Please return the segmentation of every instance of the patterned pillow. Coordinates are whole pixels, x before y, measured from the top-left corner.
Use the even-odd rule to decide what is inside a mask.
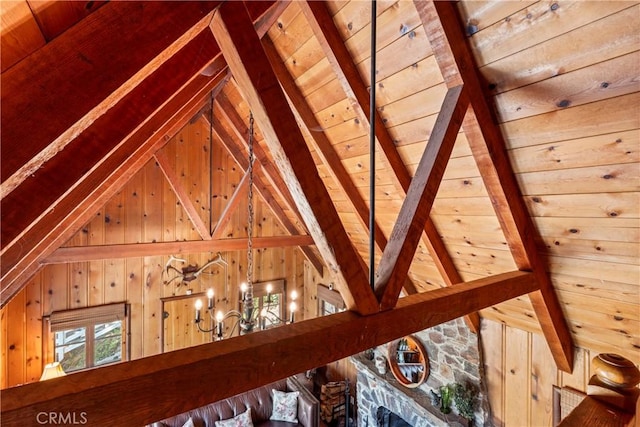
[[[273,405],[272,414],[269,420],[278,421],[283,421],[287,422],[298,423],[297,415],[298,399],[299,391],[291,392],[285,392],[273,389],[272,388],[273,396]]]
[[[215,421],[215,427],[253,427],[252,419],[251,414],[251,408],[247,408],[245,412],[238,415],[231,419],[223,420],[219,421]]]

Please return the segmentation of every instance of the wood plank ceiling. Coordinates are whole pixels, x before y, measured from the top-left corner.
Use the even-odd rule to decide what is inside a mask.
[[[573,340],[552,280],[547,257],[541,254],[540,225],[533,221],[527,201],[515,172],[526,167],[506,149],[527,130],[498,124],[508,114],[499,105],[514,103],[508,92],[495,98],[487,93],[485,79],[500,81],[501,88],[517,85],[485,68],[492,50],[469,42],[461,14],[474,15],[473,5],[418,1],[378,2],[380,65],[376,67],[379,92],[374,120],[379,164],[376,185],[383,207],[375,225],[376,277],[373,290],[367,275],[369,198],[366,194],[370,90],[366,33],[370,26],[363,2],[123,2],[75,4],[65,14],[43,6],[24,10],[25,2],[2,11],[2,154],[1,305],[5,305],[43,264],[127,255],[168,254],[176,250],[207,251],[244,245],[221,237],[228,216],[225,210],[213,230],[200,219],[161,148],[193,116],[207,110],[214,132],[244,172],[248,167],[245,141],[250,110],[256,119],[256,188],[308,259],[317,269],[327,268],[351,311],[332,324],[318,320],[294,331],[274,332],[273,340],[314,339],[345,326],[350,333],[409,316],[418,316],[399,336],[452,317],[464,315],[472,329],[479,330],[478,310],[526,294],[559,369],[572,370]],[[134,174],[153,158],[160,166],[197,231],[201,240],[89,248],[62,247]],[[488,268],[465,269],[460,266],[486,262],[452,242],[451,213],[465,209],[480,219],[462,239],[477,238],[497,247]],[[132,385],[142,376],[177,375],[186,363],[193,366],[212,357],[208,348],[201,355],[159,355],[160,371],[139,366],[131,373],[113,371],[117,380]],[[145,403],[134,412],[141,424],[187,407],[155,408]],[[383,334],[355,342],[336,352],[345,356],[394,337]],[[3,399],[3,413],[19,415],[26,397],[17,393]],[[285,367],[226,390],[234,393],[285,374]],[[295,364],[296,372],[331,361],[317,345],[317,357]],[[112,392],[114,378],[104,383],[86,373],[88,382],[101,384],[88,393]],[[432,310],[439,304],[449,307],[448,313],[417,320],[422,309]],[[219,357],[254,351],[268,342],[259,341]],[[246,191],[246,178],[228,203],[229,212]],[[41,395],[61,399],[71,391],[61,387]],[[65,23],[48,24],[47,13],[67,16]],[[35,397],[48,385],[35,384],[23,392]],[[432,289],[455,285],[442,294]],[[189,377],[208,374],[196,368]],[[455,175],[462,170],[478,171],[470,175]],[[500,7],[487,5],[486,15]],[[503,117],[495,116],[494,100]],[[402,288],[409,296],[399,299]]]

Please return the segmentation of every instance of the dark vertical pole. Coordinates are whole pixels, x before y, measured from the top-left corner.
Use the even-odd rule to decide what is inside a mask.
[[[369,122],[370,124],[370,202],[369,231],[370,235],[369,242],[370,259],[369,274],[370,285],[373,290],[375,287],[375,154],[376,150],[375,121],[376,105],[375,101],[376,85],[376,23],[377,19],[376,12],[376,0],[372,0],[371,9],[371,51],[370,104]]]
[[[213,149],[213,118],[214,114],[213,110],[214,106],[214,95],[212,90],[210,98],[210,114],[209,121],[210,119],[209,138],[210,141],[209,146],[209,212],[209,234],[211,235],[213,232],[213,202],[212,204],[213,196],[213,164],[214,160]]]

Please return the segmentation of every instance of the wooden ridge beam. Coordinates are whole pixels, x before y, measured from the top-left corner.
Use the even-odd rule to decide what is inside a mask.
[[[104,259],[129,258],[203,252],[231,251],[247,249],[247,238],[232,238],[201,241],[185,241],[106,245],[75,247],[61,247],[43,260],[43,264],[71,263],[76,262],[92,261]],[[254,248],[269,248],[313,245],[313,239],[306,235],[298,235],[294,236],[254,237],[252,241]]]
[[[249,105],[270,149],[272,155],[291,191],[299,210],[314,241],[348,307],[356,310],[362,314],[370,314],[378,311],[378,302],[369,284],[363,260],[350,242],[325,186],[319,176],[314,162],[291,110],[275,76],[243,4],[236,2],[226,2],[217,9],[210,26],[245,100]]]
[[[200,237],[204,240],[211,240],[212,238],[209,228],[201,218],[197,209],[189,197],[189,196],[183,185],[179,182],[178,177],[170,163],[168,158],[162,149],[153,154],[162,172],[176,195],[177,199],[183,208]]]
[[[529,296],[556,364],[562,371],[571,372],[573,364],[573,341],[543,259],[538,253],[535,241],[537,232],[524,202],[506,151],[506,143],[496,123],[482,87],[476,62],[463,30],[456,4],[451,2],[413,0],[418,12],[448,88],[464,83],[470,99],[470,108],[463,125],[472,152],[515,261],[519,269],[532,271],[540,284],[540,289]]]
[[[301,232],[296,225],[291,221],[273,195],[262,181],[259,175],[261,168],[259,163],[254,161],[255,172],[254,179],[254,184],[257,191],[267,205],[285,230],[292,235],[296,235]],[[238,135],[228,133],[225,128],[218,126],[214,131],[224,146],[239,166],[246,171],[248,168],[248,151],[245,156],[243,144],[238,139]],[[301,246],[300,249],[308,260],[321,275],[323,268],[323,263],[312,249],[306,246]]]
[[[370,111],[370,99],[369,92],[361,76],[336,27],[332,17],[325,3],[320,1],[304,1],[299,3],[301,9],[310,25],[351,104],[362,123],[371,123],[365,112]],[[411,182],[411,174],[404,164],[380,114],[376,109],[374,120],[375,124],[377,142],[392,172],[396,187],[406,196]],[[424,227],[423,242],[427,248],[436,266],[447,286],[454,285],[463,281],[433,221],[429,217]],[[464,318],[466,323],[473,332],[477,333],[480,329],[480,318],[478,313],[471,313]]]
[[[375,290],[382,309],[389,309],[394,307],[398,299],[402,285],[409,270],[423,230],[428,219],[440,184],[468,106],[469,100],[463,86],[457,86],[448,90],[427,145],[417,168],[395,224],[388,244],[383,253],[377,270]]]
[[[402,298],[394,309],[366,316],[347,311],[221,341],[143,358],[129,362],[71,374],[64,377],[3,390],[0,415],[6,425],[22,425],[33,422],[39,412],[85,412],[89,425],[143,425],[199,407],[339,359],[436,325],[535,290],[538,286],[531,273],[516,271]],[[300,343],[305,343],[305,357],[300,357]],[[105,401],[119,403],[115,405],[104,405]],[[175,398],[176,390],[180,390],[180,399]]]

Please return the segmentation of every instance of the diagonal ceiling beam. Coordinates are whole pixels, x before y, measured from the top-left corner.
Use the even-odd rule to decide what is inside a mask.
[[[247,198],[249,175],[246,171],[245,173],[233,192],[216,223],[212,235],[212,239],[218,239],[222,237],[222,234],[232,218],[232,214],[236,211],[241,201]]]
[[[409,270],[425,224],[429,218],[430,212],[469,103],[468,96],[461,85],[448,90],[425,150],[417,168],[393,229],[389,243],[383,253],[377,272],[375,291],[382,309],[393,308],[396,304],[405,278]]]
[[[311,131],[311,129],[321,129],[320,125],[293,78],[282,61],[271,39],[267,36],[261,41],[275,73],[294,111],[299,117],[311,136],[315,151],[325,165],[334,182],[341,188],[357,214],[363,228],[369,230],[369,219],[370,211],[364,199],[360,193],[326,134],[322,131]],[[382,252],[387,244],[387,239],[378,222],[374,221],[375,232],[374,234],[377,246]],[[417,293],[417,289],[408,277],[404,284],[404,288],[407,294]]]
[[[230,339],[77,373],[61,378],[27,384],[3,390],[1,404],[2,421],[8,425],[23,425],[25,420],[34,420],[39,412],[85,412],[92,425],[143,425],[199,407],[339,359],[453,319],[535,290],[537,285],[531,273],[516,271],[402,298],[396,308],[367,316],[347,311]],[[300,358],[300,343],[305,345],[305,356]],[[104,401],[117,401],[119,405],[105,405]],[[180,399],[175,398],[176,390],[180,390]]]
[[[364,112],[370,111],[370,99],[369,92],[361,76],[336,27],[332,17],[324,1],[300,1],[300,6],[345,92],[362,123],[369,123],[369,119]],[[376,108],[374,120],[378,145],[382,151],[395,179],[396,186],[406,197],[411,181],[411,176],[404,164],[386,127],[382,118]],[[453,262],[444,243],[441,238],[433,221],[429,218],[425,224],[423,241],[444,281],[449,286],[462,282],[462,279]],[[476,333],[480,330],[480,319],[478,313],[472,313],[465,317],[465,321],[472,331]]]
[[[280,174],[272,162],[268,158],[267,154],[259,143],[254,143],[254,154],[260,164],[261,164],[264,175],[275,191],[288,208],[294,212],[299,218],[299,214],[296,204]],[[245,123],[224,92],[215,99],[220,108],[220,111],[230,125],[238,140],[243,141],[249,134],[249,130]]]
[[[555,361],[559,369],[570,372],[573,365],[573,341],[545,265],[535,244],[536,229],[526,208],[506,152],[506,143],[494,119],[482,88],[476,63],[463,31],[456,4],[451,2],[414,1],[446,83],[449,88],[464,83],[470,99],[470,110],[463,124],[463,128],[516,264],[520,270],[532,270],[541,288],[529,296]]]
[[[4,306],[39,269],[41,260],[68,240],[142,167],[150,160],[155,152],[165,144],[202,105],[210,92],[225,76],[223,72],[214,77],[198,76],[180,90],[142,123],[131,133],[94,168],[61,199],[57,202],[54,209],[47,211],[37,223],[23,234],[16,244],[4,248],[0,260],[2,272],[0,305]],[[53,166],[52,171],[63,169],[67,162],[66,158],[57,163],[57,157],[48,162]]]
[[[169,51],[174,55],[149,66],[144,80],[134,88],[116,91],[121,98],[109,100],[111,108],[105,107],[103,116],[93,116],[82,128],[74,128],[73,139],[65,142],[66,147],[0,201],[2,214],[0,265],[2,270],[0,282],[0,306],[4,306],[40,268],[39,260],[69,239],[151,157],[203,104],[207,94],[226,76],[218,74],[226,65],[209,30],[199,32],[192,28],[183,39]],[[57,108],[46,108],[47,123],[67,120],[67,83],[95,82],[93,75],[102,74],[102,68],[94,69],[96,63],[83,63],[83,67],[77,69],[77,63],[65,58],[78,56],[78,39],[83,48],[104,55],[102,31],[112,31],[114,26],[77,25],[72,37],[59,38],[46,46],[55,46],[54,50],[40,49],[24,60],[47,70],[55,70],[56,79],[50,86],[50,96],[56,102],[64,102]],[[24,76],[34,76],[28,68],[25,74],[2,75],[2,122],[6,120],[7,106],[14,95],[32,105],[37,105],[43,91],[4,91],[17,78],[16,88]],[[247,7],[252,18],[258,20],[254,30],[261,36],[265,34],[275,18],[269,10],[282,8],[272,1],[250,2]],[[102,99],[90,86],[83,94],[91,98],[86,105],[89,109]],[[145,38],[133,31],[137,35],[131,47],[137,46],[144,50]],[[178,20],[189,21],[181,8],[174,8]],[[86,110],[69,108],[71,114],[84,114]],[[70,176],[79,171],[71,167],[80,164],[82,176]],[[137,19],[121,20],[117,10],[118,20],[136,25]],[[208,24],[209,20],[202,12],[197,19]],[[114,39],[116,51],[122,52],[122,44]],[[162,32],[168,42],[174,32]],[[153,26],[144,28],[158,38]],[[46,138],[56,138],[58,133],[48,132]],[[205,7],[215,7],[218,2],[207,2]],[[136,4],[145,10],[153,6]],[[69,120],[79,120],[81,116],[74,116]],[[109,153],[103,157],[105,148]],[[176,52],[177,46],[184,46]],[[121,71],[117,66],[114,72]]]
[[[197,209],[189,197],[188,194],[183,185],[179,182],[178,177],[170,163],[168,158],[163,150],[159,150],[154,156],[160,168],[175,194],[197,232],[203,240],[211,240],[211,237],[209,229],[200,216]]]
[[[255,171],[254,184],[257,191],[267,205],[280,223],[291,235],[296,235],[300,233],[296,225],[291,221],[273,195],[267,188],[258,174],[261,169],[259,162],[254,162]],[[239,142],[236,135],[231,135],[221,126],[216,126],[214,131],[219,139],[242,170],[248,170],[248,153],[245,154],[243,143]],[[308,260],[321,275],[323,271],[323,263],[312,249],[306,246],[301,246],[300,249]]]
[[[50,158],[54,156],[79,134],[144,80],[151,72],[159,67],[206,28],[208,21],[206,17],[220,2],[185,2],[178,4],[159,2],[141,4],[134,2],[110,2],[2,74],[2,105],[1,126],[3,135],[1,161],[2,188],[0,198],[5,196]],[[50,118],[55,113],[55,121]]]
[[[217,9],[210,27],[236,80],[244,98],[251,108],[279,169],[288,185],[308,228],[348,307],[362,314],[370,314],[378,311],[378,302],[369,284],[363,260],[352,245],[317,171],[315,164],[262,47],[260,41],[252,25],[243,3],[237,2],[226,2]],[[244,66],[251,63],[251,67]]]

